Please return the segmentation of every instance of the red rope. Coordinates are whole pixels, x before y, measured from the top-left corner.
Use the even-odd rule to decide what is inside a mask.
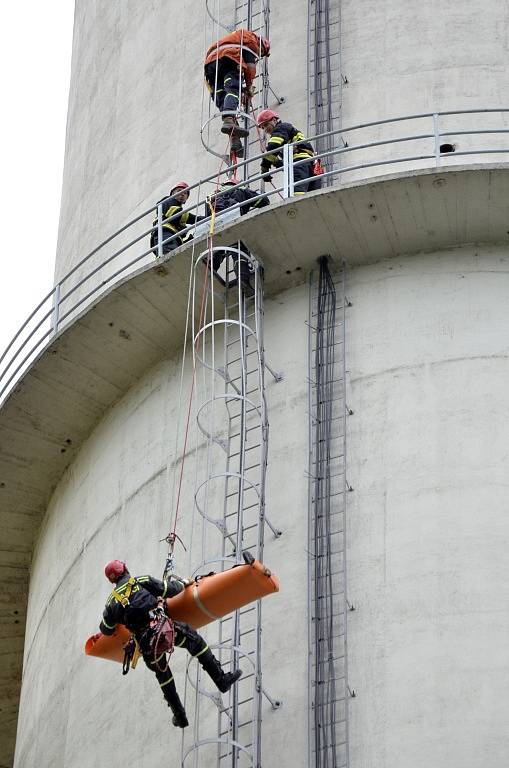
[[[199,350],[200,336],[196,343],[193,341],[195,352],[193,359],[193,368],[191,388],[189,399],[187,415],[181,466],[178,487],[173,529],[172,533],[175,535],[180,505],[181,492],[187,448],[191,411],[196,379],[196,354]],[[205,301],[212,258],[213,237],[213,233],[209,233],[208,240],[208,253],[206,265],[206,273],[202,293],[199,320],[199,327],[201,328],[203,321],[205,306]],[[220,184],[220,178],[225,158],[223,157],[220,164],[217,176],[215,193],[219,190]],[[228,146],[231,146],[231,136],[228,137]]]

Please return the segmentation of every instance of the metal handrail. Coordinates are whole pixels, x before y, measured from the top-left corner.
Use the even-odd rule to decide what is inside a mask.
[[[52,340],[64,324],[70,324],[78,311],[82,312],[109,286],[116,283],[155,251],[157,255],[152,262],[163,256],[165,246],[191,235],[196,225],[189,225],[176,234],[169,231],[163,226],[180,218],[180,212],[163,221],[162,206],[168,196],[123,225],[74,265],[39,303],[13,337],[0,357],[0,403],[5,398],[30,364]],[[316,156],[324,159],[335,161],[337,167],[324,173],[322,178],[334,177],[340,180],[344,174],[406,163],[432,161],[424,167],[440,167],[445,158],[475,155],[509,154],[509,147],[484,146],[480,148],[462,149],[449,154],[440,153],[441,138],[455,136],[486,136],[509,133],[509,127],[478,127],[440,130],[440,119],[469,115],[507,115],[509,108],[478,108],[471,109],[421,113],[361,123],[310,137],[311,143],[326,138],[337,138],[332,148]],[[254,200],[279,195],[284,198],[292,197],[306,181],[294,182],[293,169],[305,163],[306,159],[293,163],[293,145],[283,145],[282,166],[270,172],[282,182],[273,185],[273,189],[263,189]],[[431,120],[430,129],[391,138],[374,140],[346,146],[343,137],[356,132],[390,125],[396,126],[413,120]],[[402,146],[411,141],[421,142],[432,141],[428,151],[401,156],[382,157],[348,165],[339,165],[348,153],[367,151],[373,152],[382,147]],[[216,172],[190,185],[189,192],[196,192],[198,201],[185,210],[197,213],[217,190],[220,182],[229,178],[233,169],[225,166],[224,171]],[[240,187],[264,181],[265,175],[258,169],[252,174],[253,165],[259,163],[266,153],[262,152],[237,164],[237,172],[246,168],[246,179],[238,183]],[[66,284],[82,268],[115,240],[119,243],[113,252],[105,255],[67,289]],[[118,240],[125,232],[132,231],[149,215],[155,217],[152,225],[123,243]],[[151,235],[153,231],[158,233],[157,245],[136,249],[136,245]],[[104,277],[93,280],[104,268],[115,265],[119,266]],[[87,284],[88,290],[71,303],[69,299]],[[125,263],[118,263],[131,248],[135,255]],[[227,209],[232,212],[241,208],[242,202]],[[202,217],[203,225],[211,220],[210,214]],[[202,189],[210,191],[203,196]]]

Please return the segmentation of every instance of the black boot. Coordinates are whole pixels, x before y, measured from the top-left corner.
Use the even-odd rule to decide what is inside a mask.
[[[226,693],[232,686],[242,675],[242,670],[238,669],[228,673],[224,672],[219,662],[208,648],[205,652],[198,657],[199,662],[215,684],[221,693]]]
[[[174,726],[181,728],[186,728],[189,724],[185,710],[178,694],[173,679],[169,683],[162,688],[165,699],[173,714],[172,722]]]
[[[180,700],[177,695],[177,700],[172,703],[168,702],[173,714],[172,721],[173,725],[180,728],[186,728],[189,724],[185,710]]]

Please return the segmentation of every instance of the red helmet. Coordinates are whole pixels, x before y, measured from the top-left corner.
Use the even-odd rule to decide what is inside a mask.
[[[183,190],[181,191],[187,190],[188,192],[189,185],[187,182],[183,181],[176,183],[171,189],[169,194],[173,194],[176,190]]]
[[[275,118],[279,120],[279,115],[274,111],[270,109],[264,109],[258,114],[257,119],[257,124],[260,128],[266,123]]]
[[[260,40],[261,55],[262,57],[271,55],[270,54],[270,42],[268,38],[262,37]]]
[[[123,574],[127,569],[126,565],[123,561],[117,560],[112,560],[105,565],[104,571],[106,576],[110,582],[115,583]]]

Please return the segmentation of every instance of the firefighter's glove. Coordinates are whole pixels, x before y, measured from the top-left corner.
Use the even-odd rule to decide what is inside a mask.
[[[262,171],[263,176],[262,180],[269,183],[273,181],[273,176],[268,172],[267,172],[262,168],[261,173]]]
[[[172,574],[170,578],[174,583],[181,585],[183,589],[184,588],[191,584],[192,582],[186,578],[178,575],[179,574]]]

